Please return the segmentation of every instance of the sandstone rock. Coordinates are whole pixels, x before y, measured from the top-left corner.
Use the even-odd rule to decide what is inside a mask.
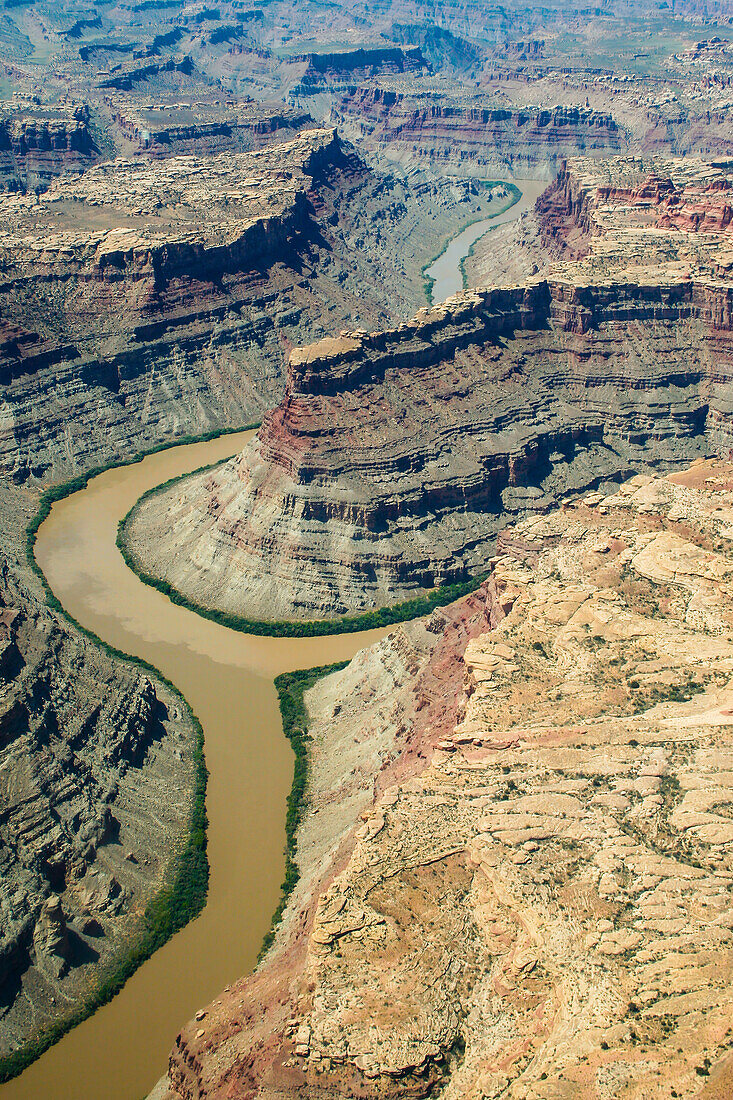
[[[555,165],[565,158],[583,151],[611,154],[625,148],[626,138],[610,115],[584,108],[558,106],[550,110],[527,109],[513,110],[505,106],[487,107],[485,96],[478,95],[457,100],[449,94],[437,95],[432,91],[405,94],[370,85],[350,87],[335,104],[332,115],[346,134],[353,135],[392,159],[416,163],[439,160],[444,166],[465,172],[468,166],[478,175],[510,171],[519,175],[551,176]]]
[[[60,978],[68,968],[69,943],[67,927],[60,899],[57,895],[48,898],[43,907],[34,931],[34,948],[39,969],[47,971],[55,978]]]
[[[699,588],[710,592],[724,621],[733,596],[727,577],[731,540],[721,540],[733,489],[705,487],[705,476],[733,473],[729,464],[712,460],[689,475],[647,480],[608,500],[608,513],[566,511],[522,524],[516,534],[519,562],[504,556],[480,592],[445,609],[447,624],[442,638],[417,622],[401,628],[307,694],[314,751],[309,798],[326,806],[338,781],[339,749],[353,751],[355,723],[364,742],[389,747],[390,763],[380,770],[371,806],[366,792],[326,820],[306,814],[297,837],[302,878],[267,962],[222,1003],[218,1026],[198,1042],[189,1028],[171,1056],[167,1086],[172,1100],[229,1086],[265,1098],[351,1095],[399,1097],[438,1089],[456,1099],[492,1089],[523,1096],[575,1095],[606,1100],[622,1079],[624,1095],[640,1100],[648,1093],[648,1075],[638,1072],[640,1045],[667,1088],[689,1096],[704,1058],[722,1067],[726,1046],[711,1054],[707,1036],[727,1033],[731,1009],[730,956],[733,904],[730,844],[700,830],[726,828],[733,808],[733,757],[725,729],[703,718],[680,738],[666,726],[696,710],[704,717],[726,698],[733,659],[733,632],[687,614]],[[705,563],[705,569],[677,569],[671,580],[657,569],[655,553],[664,561],[673,534],[676,562]],[[494,592],[507,574],[517,593],[508,614],[497,620]],[[622,562],[594,552],[599,538],[622,539],[632,554]],[[458,752],[419,751],[443,741],[452,718]],[[528,565],[523,547],[544,535],[552,540]],[[667,698],[639,705],[638,693],[664,684]],[[511,745],[498,755],[473,746],[500,736]],[[632,1067],[611,1087],[602,1070],[608,1065]],[[294,1041],[303,1075],[288,1077]],[[668,518],[675,501],[695,523]],[[396,740],[397,718],[411,730],[405,742]],[[554,691],[570,677],[575,689],[568,695]],[[416,706],[429,685],[430,710]],[[582,629],[588,623],[605,623],[603,634]],[[421,656],[406,661],[408,642]]]
[[[20,482],[48,474],[61,481],[87,464],[102,464],[180,435],[253,422],[282,395],[285,353],[348,321],[380,325],[417,307],[424,300],[420,269],[433,247],[431,233],[447,234],[464,214],[448,195],[450,182],[426,190],[420,181],[393,180],[388,187],[331,128],[278,127],[263,147],[246,150],[236,141],[205,156],[196,145],[165,157],[122,156],[53,182],[42,194],[0,194],[0,257],[7,275],[0,327],[0,468]],[[250,105],[248,126],[272,127],[272,109]]]

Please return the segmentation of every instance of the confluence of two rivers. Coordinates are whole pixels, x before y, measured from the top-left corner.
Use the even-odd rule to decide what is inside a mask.
[[[141,582],[125,563],[116,545],[117,523],[147,489],[239,452],[253,433],[245,432],[155,453],[136,465],[109,470],[91,481],[87,488],[57,503],[37,533],[36,558],[58,600],[79,623],[119,650],[148,661],[180,689],[203,725],[208,776],[207,800],[210,877],[207,905],[201,915],[179,932],[130,978],[121,993],[44,1054],[18,1078],[0,1087],[1,1100],[139,1100],[165,1071],[167,1054],[180,1027],[227,985],[252,969],[278,900],[284,869],[284,810],[293,775],[293,754],[282,732],[274,677],[282,672],[345,660],[386,633],[388,628],[332,637],[288,639],[244,635],[199,617]],[[455,237],[428,271],[435,280],[432,296],[437,303],[463,287],[460,262],[480,235],[528,210],[545,184],[524,180],[522,198],[500,216],[473,224]]]

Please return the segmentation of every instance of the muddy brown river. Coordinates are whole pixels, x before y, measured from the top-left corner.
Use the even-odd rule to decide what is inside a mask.
[[[1,1100],[141,1100],[165,1071],[168,1052],[180,1027],[229,983],[252,969],[278,899],[284,869],[285,805],[293,774],[293,756],[282,730],[273,679],[279,672],[342,660],[386,633],[385,629],[326,638],[280,639],[244,635],[205,620],[143,584],[126,566],[115,544],[118,521],[147,488],[238,452],[252,432],[166,450],[129,467],[109,471],[95,478],[87,488],[56,504],[37,534],[36,556],[55,594],[71,615],[111,645],[149,661],[180,688],[204,726],[206,760],[210,773],[207,794],[210,887],[206,910],[141,967],[115,999],[67,1035],[18,1078],[0,1088]]]

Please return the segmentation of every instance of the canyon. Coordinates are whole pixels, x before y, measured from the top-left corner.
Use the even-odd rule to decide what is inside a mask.
[[[169,881],[186,842],[200,769],[197,727],[180,698],[152,672],[126,665],[46,604],[44,591],[28,560],[25,533],[47,487],[190,433],[236,427],[261,416],[282,390],[283,359],[300,332],[318,336],[330,323],[407,313],[423,299],[420,268],[448,228],[491,208],[491,196],[447,181],[380,177],[330,128],[318,127],[295,112],[248,105],[215,127],[222,111],[196,112],[192,129],[183,110],[126,112],[125,153],[86,166],[58,163],[38,192],[21,178],[2,193],[2,357],[0,361],[3,591],[2,739],[3,819],[2,957],[0,1063],[4,1076],[93,1006],[110,974],[125,973],[135,941],[146,934],[146,911]],[[161,152],[140,151],[143,131],[156,118],[165,125],[145,138]],[[368,273],[368,255],[380,246],[385,254],[379,274]],[[380,282],[387,270],[392,296],[385,298]],[[157,811],[161,791],[169,792],[170,807]]]
[[[719,460],[702,460],[672,477],[631,477],[613,496],[592,493],[505,531],[485,582],[476,593],[422,621],[401,627],[307,692],[310,778],[297,848],[301,877],[284,915],[274,948],[252,977],[235,983],[181,1031],[154,1100],[201,1096],[429,1096],[590,1097],[724,1097],[730,1082],[731,799],[730,716],[733,466]]]
[[[91,642],[71,632],[29,594],[21,576],[4,561],[0,591],[0,659],[3,678],[0,705],[2,832],[2,922],[0,1004],[2,1059],[85,1003],[96,980],[128,952],[131,938],[143,935],[142,914],[162,886],[172,857],[184,847],[195,789],[197,740],[189,712],[177,694],[139,670],[116,662]],[[161,836],[162,847],[150,847],[150,836]]]
[[[625,478],[634,470],[664,467],[730,447],[731,275],[733,262],[730,194],[733,180],[727,168],[688,160],[645,163],[626,158],[602,163],[572,159],[536,205],[545,247],[561,255],[548,274],[518,286],[477,287],[424,310],[398,327],[369,334],[353,330],[290,353],[286,396],[242,455],[216,470],[141,502],[125,526],[125,545],[146,569],[198,604],[258,619],[319,618],[367,609],[483,575],[500,531],[510,517],[545,511],[561,496]]]
[[[121,4],[10,0],[0,15],[0,1076],[3,1082],[138,970],[119,996],[3,1089],[8,1097],[127,1100],[150,1088],[180,1027],[154,1100],[222,1096],[387,1096],[724,1097],[731,1088],[727,723],[730,660],[731,364],[733,31],[725,2],[612,0],[595,7],[379,2],[185,5],[179,0],[126,0]],[[286,641],[238,634],[179,605],[300,631],[354,629],[342,618],[420,598],[439,603],[452,583],[474,592],[386,635]],[[278,895],[291,756],[279,729],[273,675],[352,656],[308,690],[287,828],[306,784],[267,954],[254,963]],[[144,463],[104,474],[35,527],[65,483],[164,446],[263,422],[254,439],[229,436],[155,456],[161,489]],[[429,269],[465,233],[477,235],[455,275],[459,294],[431,293]],[[207,902],[200,718],[208,767],[210,895],[203,914],[146,963],[141,960]],[[178,601],[154,592],[126,569],[114,545],[117,517],[134,504],[121,536],[129,562]],[[124,510],[95,515],[105,485],[128,486]],[[186,896],[176,920],[155,924],[162,904]],[[87,502],[87,526],[58,527]],[[523,199],[493,219],[515,186]]]
[[[448,185],[384,184],[331,129],[310,129],[250,152],[221,152],[206,162],[190,153],[152,161],[120,158],[56,180],[39,196],[16,192],[0,196],[3,221],[0,249],[4,272],[0,375],[3,381],[1,464],[17,479],[68,469],[68,458],[84,449],[90,463],[151,439],[171,438],[179,430],[200,431],[257,420],[281,393],[284,353],[305,334],[315,336],[348,319],[379,320],[421,301],[420,262],[431,246],[415,229],[422,219],[439,235],[464,206]],[[347,260],[348,248],[359,241],[384,252],[380,275],[369,274],[363,247]],[[383,293],[381,278],[388,271],[391,293]],[[382,216],[374,222],[369,210],[378,208]]]

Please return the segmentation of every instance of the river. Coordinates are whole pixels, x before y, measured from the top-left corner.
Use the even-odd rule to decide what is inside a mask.
[[[294,757],[283,734],[273,679],[279,672],[344,660],[386,633],[384,629],[324,638],[280,639],[245,635],[218,625],[171,603],[166,597],[141,582],[125,564],[115,544],[118,521],[144,492],[161,482],[238,452],[252,433],[242,433],[160,452],[135,465],[111,470],[92,480],[87,488],[56,504],[37,534],[36,556],[55,594],[70,614],[113,646],[149,661],[180,688],[202,723],[210,778],[207,791],[208,849],[211,870],[208,902],[202,914],[174,937],[135,973],[119,995],[62,1039],[16,1079],[0,1088],[1,1100],[140,1100],[166,1070],[168,1052],[181,1025],[230,983],[252,969],[277,902],[284,869],[285,803],[292,779]]]
[[[98,476],[83,490],[55,504],[38,533],[35,555],[59,601],[78,622],[118,649],[152,663],[182,691],[203,725],[209,779],[207,797],[210,884],[204,913],[175,936],[135,973],[118,996],[56,1044],[14,1081],[0,1087],[0,1100],[140,1100],[165,1071],[167,1055],[181,1026],[231,982],[251,971],[277,902],[284,869],[285,803],[292,779],[293,756],[282,730],[273,678],[281,672],[344,660],[386,633],[385,629],[321,638],[281,639],[244,635],[199,617],[141,582],[125,564],[116,546],[117,523],[146,490],[166,480],[238,453],[253,433],[245,432],[162,451],[133,466],[116,468]],[[438,303],[462,287],[461,261],[483,233],[515,218],[532,205],[547,183],[524,180],[522,197],[502,214],[473,224],[458,234],[426,272],[434,279],[433,298]]]
[[[473,244],[490,230],[514,220],[533,206],[539,196],[548,187],[548,181],[523,180],[516,183],[522,192],[520,198],[508,208],[495,216],[479,220],[469,225],[460,233],[451,239],[444,250],[423,273],[433,280],[432,301],[437,304],[463,289],[462,260],[468,255]]]

